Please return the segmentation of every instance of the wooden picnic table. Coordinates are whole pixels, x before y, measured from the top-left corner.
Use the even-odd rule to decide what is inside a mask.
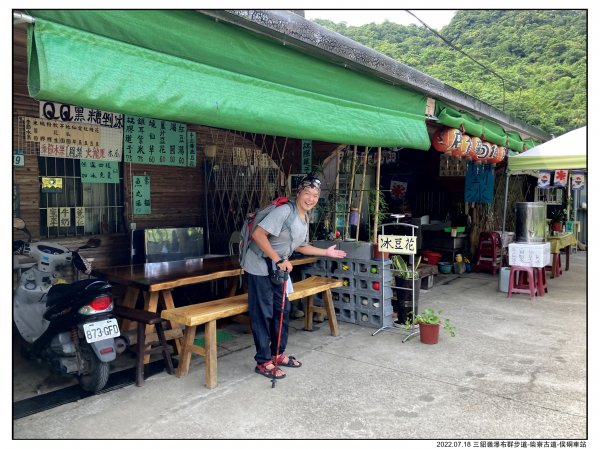
[[[96,268],[92,270],[92,275],[106,280],[111,283],[127,286],[126,292],[122,302],[123,307],[135,308],[138,296],[141,292],[144,297],[144,310],[156,313],[159,300],[162,300],[164,309],[171,309],[175,308],[171,290],[178,287],[206,282],[224,278],[230,278],[229,296],[235,295],[236,281],[235,277],[241,275],[243,271],[239,263],[239,255],[190,259],[174,261],[145,263]],[[303,256],[289,259],[293,266],[317,262],[318,258],[314,256]],[[131,322],[124,322],[121,327],[123,332],[129,331]],[[176,344],[178,355],[181,348],[179,338],[176,338]],[[150,325],[147,329],[147,334],[153,330]]]

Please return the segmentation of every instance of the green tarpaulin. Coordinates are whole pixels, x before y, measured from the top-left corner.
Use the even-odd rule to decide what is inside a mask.
[[[398,146],[426,150],[430,147],[425,121],[426,97],[302,53],[244,29],[219,22],[193,11],[143,10],[112,11],[62,10],[28,11],[37,20],[28,33],[29,63],[29,88],[32,98],[57,101],[116,112],[265,134],[361,145],[393,147]]]
[[[524,145],[527,149],[535,147],[536,143],[533,139],[522,140],[519,133],[511,131],[506,132],[503,127],[496,123],[485,119],[478,119],[467,112],[462,111],[458,111],[443,102],[439,101],[436,104],[436,115],[440,124],[453,128],[461,129],[461,125],[467,134],[478,137],[495,144],[504,146],[518,152],[524,151]]]

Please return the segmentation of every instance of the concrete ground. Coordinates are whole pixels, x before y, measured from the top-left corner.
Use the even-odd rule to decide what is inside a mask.
[[[445,439],[500,440],[565,439],[584,440],[588,438],[587,331],[587,252],[580,252],[571,256],[571,268],[558,279],[549,279],[549,294],[531,301],[529,295],[517,294],[510,299],[498,289],[498,277],[487,273],[436,276],[434,288],[421,291],[419,308],[442,309],[458,330],[454,338],[442,332],[438,345],[424,345],[416,336],[403,343],[406,333],[381,332],[372,337],[374,329],[340,322],[340,337],[331,337],[326,321],[314,333],[302,331],[302,320],[292,320],[288,350],[304,363],[300,369],[286,368],[287,377],[271,388],[270,380],[254,373],[254,349],[251,336],[233,322],[226,327],[238,337],[219,345],[218,374],[219,385],[210,391],[204,387],[204,362],[194,355],[189,375],[180,379],[162,372],[149,378],[142,388],[132,385],[12,421],[13,439],[367,439],[436,440]],[[24,387],[13,378],[13,389]]]

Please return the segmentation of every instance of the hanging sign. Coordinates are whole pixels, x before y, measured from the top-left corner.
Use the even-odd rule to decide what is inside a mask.
[[[196,131],[188,131],[187,136],[187,156],[188,154],[187,163],[187,167],[196,167],[197,154],[197,150]]]
[[[472,161],[468,161],[467,172],[465,179],[465,202],[491,204],[493,197],[494,175],[494,170],[492,166],[488,164],[478,164]]]
[[[390,193],[392,198],[396,200],[402,199],[406,197],[407,190],[408,186],[408,183],[406,182],[392,180],[390,184]]]
[[[47,227],[58,227],[59,225],[59,209],[56,207],[49,207],[51,208],[47,208]]]
[[[59,226],[64,227],[70,227],[71,225],[71,209],[68,207],[63,207],[59,208]]]
[[[104,183],[119,184],[119,163],[111,161],[94,160],[80,159],[81,183]]]
[[[554,179],[554,186],[562,187],[566,187],[567,182],[568,178],[568,170],[564,170],[560,169],[562,170],[555,170]]]
[[[104,111],[97,109],[91,109],[73,105],[49,101],[40,101],[39,106],[39,117],[47,119],[73,123],[99,125],[105,127],[123,129],[123,115],[121,114]]]
[[[24,127],[26,140],[32,142],[40,142],[40,156],[79,159],[83,158],[87,159],[108,160],[120,161],[122,156],[122,145],[123,133],[121,129],[111,128],[85,123],[62,122],[57,120],[48,120],[40,118],[22,116],[18,118]]]
[[[138,215],[151,214],[150,191],[150,176],[133,176],[133,214]]]
[[[177,166],[188,166],[187,141],[187,124],[158,119],[126,115],[124,133],[124,161],[132,163]]]
[[[538,173],[538,187],[541,189],[546,189],[550,188],[551,182],[550,184],[551,176],[551,171],[547,170],[539,170]]]
[[[312,140],[302,140],[301,155],[301,171],[304,173],[310,173],[312,166]]]
[[[582,171],[573,170],[571,173],[571,186],[572,190],[580,190],[584,187],[585,183],[585,179],[584,172]]]
[[[75,216],[76,226],[85,226],[85,208],[83,207],[76,207],[75,210]]]
[[[417,248],[417,236],[407,236],[385,235],[378,235],[378,248],[380,252],[399,254],[416,254]]]
[[[63,179],[59,177],[42,177],[42,193],[61,193],[63,185]]]

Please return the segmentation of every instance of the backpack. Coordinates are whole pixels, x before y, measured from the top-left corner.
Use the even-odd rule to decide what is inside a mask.
[[[297,211],[295,203],[286,197],[278,197],[262,208],[258,209],[253,212],[248,213],[241,230],[240,253],[239,257],[240,265],[243,266],[247,252],[251,250],[262,256],[262,252],[254,240],[252,234],[255,228],[270,212],[276,208],[286,204],[290,205],[290,212],[283,226],[290,229],[293,222],[297,215]]]

